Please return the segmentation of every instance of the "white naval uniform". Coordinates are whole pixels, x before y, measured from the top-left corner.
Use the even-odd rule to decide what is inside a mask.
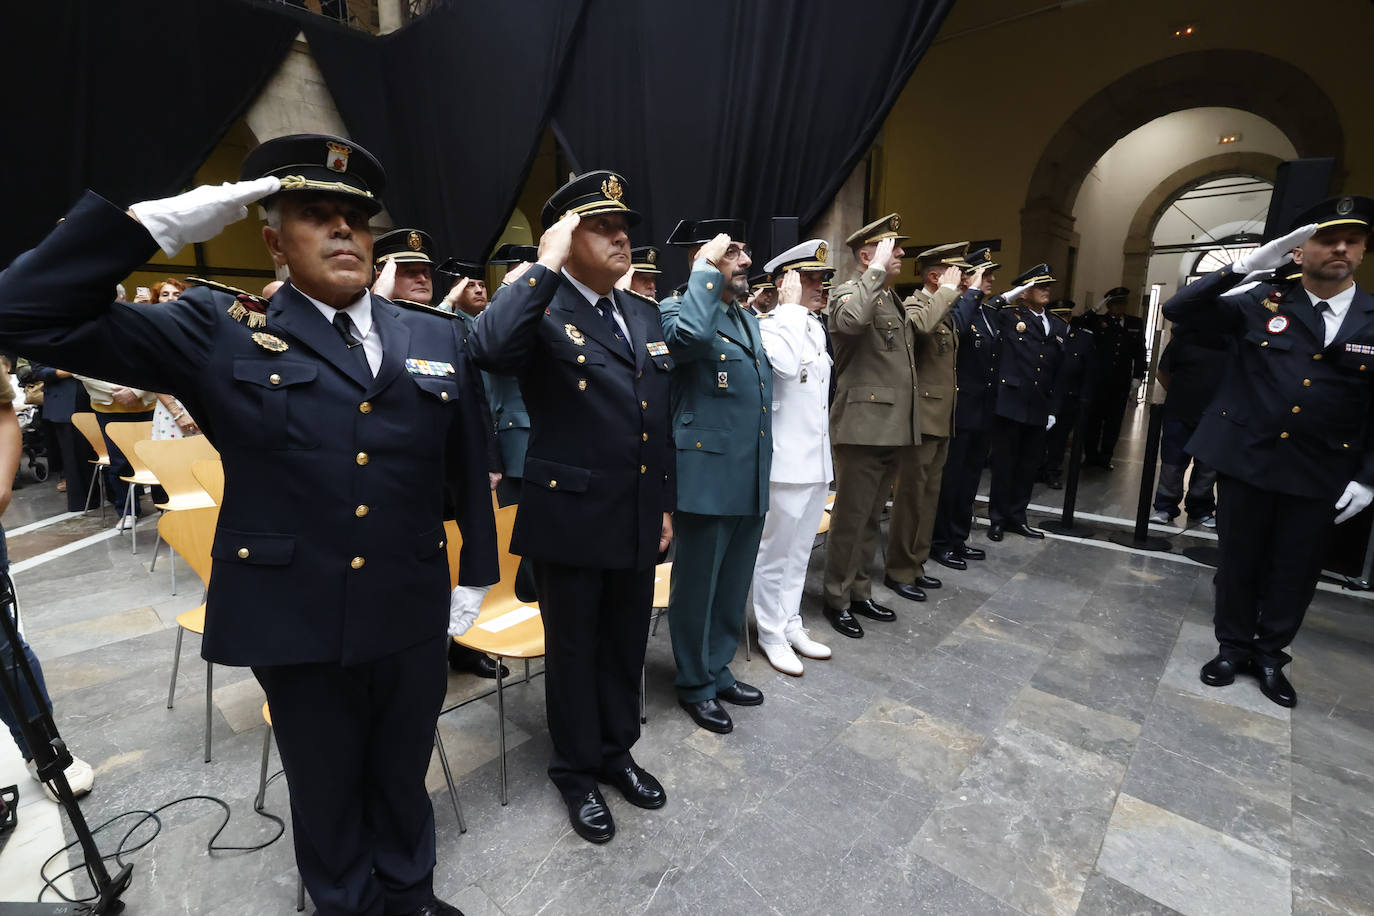
[[[769,505],[753,578],[753,604],[760,645],[787,645],[786,634],[802,628],[800,606],[809,560],[833,471],[829,431],[829,388],[832,362],[825,345],[825,334],[818,318],[799,304],[781,304],[758,321],[763,343],[774,373],[772,412],[773,452],[769,491]]]

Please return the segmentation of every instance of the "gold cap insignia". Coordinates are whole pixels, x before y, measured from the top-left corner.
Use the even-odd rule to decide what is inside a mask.
[[[894,214],[889,221],[889,226],[892,231],[896,231],[900,229],[900,215]]]
[[[650,248],[647,254],[647,259],[649,263],[656,263],[657,253],[656,249]]]
[[[407,242],[408,246],[411,250],[418,251],[422,249],[423,243],[420,234],[416,231],[411,230],[407,238]]]
[[[603,181],[601,188],[604,195],[611,200],[619,201],[623,194],[623,189],[619,181],[617,176],[614,175]]]
[[[585,338],[582,332],[575,325],[569,324],[565,324],[564,329],[566,334],[573,343],[579,346],[585,345]]]
[[[274,335],[263,332],[256,332],[251,335],[251,339],[259,346],[267,351],[277,353],[286,351],[289,347],[284,341]]]
[[[1340,216],[1345,216],[1352,212],[1354,205],[1353,198],[1348,196],[1340,199],[1337,204],[1336,211]]]
[[[351,147],[343,144],[332,142],[327,142],[326,165],[329,169],[338,172],[347,172],[348,158],[351,154]]]
[[[815,259],[823,263],[826,261],[828,252],[827,246],[823,243],[818,246],[815,255]]]

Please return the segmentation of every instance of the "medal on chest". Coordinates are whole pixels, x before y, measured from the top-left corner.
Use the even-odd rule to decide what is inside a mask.
[[[808,379],[808,374],[807,369],[803,367],[800,373],[800,383],[806,383]]]
[[[1277,335],[1285,332],[1289,326],[1289,319],[1285,316],[1280,314],[1276,314],[1266,323],[1266,329],[1270,334]]]

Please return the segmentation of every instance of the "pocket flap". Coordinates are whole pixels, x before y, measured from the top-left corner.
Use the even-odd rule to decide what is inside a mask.
[[[283,388],[311,381],[316,378],[318,369],[317,365],[274,358],[250,358],[240,357],[233,360],[233,374],[236,381],[244,382],[270,389]]]
[[[290,563],[294,553],[295,535],[242,532],[224,528],[218,528],[212,549],[212,558],[218,561],[251,565],[283,566]]]
[[[551,348],[554,356],[562,361],[579,365],[604,365],[606,361],[606,356],[604,352],[597,349],[584,346],[556,346]]]
[[[1290,350],[1293,345],[1292,339],[1285,334],[1271,334],[1264,331],[1252,330],[1247,333],[1244,339],[1248,342],[1263,349],[1270,349],[1282,351]]]
[[[527,457],[524,472],[524,481],[526,485],[535,485],[551,490],[578,492],[586,492],[591,474],[591,470],[534,457]]]
[[[426,376],[411,376],[415,383],[419,387],[427,394],[432,397],[445,402],[453,402],[457,400],[459,391],[457,382],[450,378]]]
[[[502,412],[497,422],[498,430],[517,429],[527,429],[531,427],[528,412],[520,410],[508,410]]]
[[[847,398],[848,403],[861,402],[870,402],[886,404],[895,404],[895,389],[890,387],[860,386],[849,390]]]
[[[729,437],[727,430],[696,428],[683,428],[675,431],[674,438],[677,449],[685,451],[699,451],[717,454],[725,453]]]
[[[418,536],[416,541],[415,556],[421,559],[435,555],[447,547],[447,534],[442,524]]]

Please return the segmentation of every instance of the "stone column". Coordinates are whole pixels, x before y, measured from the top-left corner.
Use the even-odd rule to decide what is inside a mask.
[[[839,190],[831,203],[811,227],[807,237],[825,239],[829,250],[828,263],[836,270],[835,283],[841,282],[854,274],[857,268],[857,263],[851,251],[844,241],[847,236],[864,224],[865,207],[867,196],[867,159],[860,162]]]

